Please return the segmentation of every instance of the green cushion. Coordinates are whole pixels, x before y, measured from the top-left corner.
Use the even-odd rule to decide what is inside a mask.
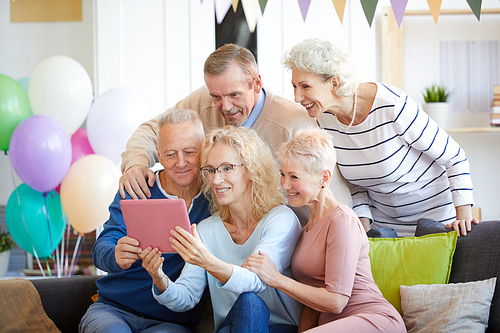
[[[387,238],[369,238],[370,244],[370,258],[373,277],[385,298],[402,314],[400,292],[400,285],[410,286],[420,284],[444,284],[448,283],[458,232],[452,232],[427,235],[419,237]]]

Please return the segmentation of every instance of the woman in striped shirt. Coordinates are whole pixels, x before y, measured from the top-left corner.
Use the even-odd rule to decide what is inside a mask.
[[[284,65],[292,71],[292,81],[296,101],[305,107],[310,117],[316,118],[319,125],[331,134],[337,154],[338,165],[342,174],[349,184],[353,200],[353,208],[367,230],[377,227],[393,228],[401,236],[413,236],[418,219],[426,217],[445,223],[447,228],[453,228],[465,236],[472,223],[479,223],[472,216],[473,192],[468,161],[462,148],[421,109],[419,105],[402,90],[382,83],[359,83],[355,66],[349,53],[328,41],[312,38],[295,45],[285,56]]]

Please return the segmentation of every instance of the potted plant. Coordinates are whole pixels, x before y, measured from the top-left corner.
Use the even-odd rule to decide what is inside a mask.
[[[4,276],[7,272],[10,258],[10,250],[16,246],[16,244],[8,232],[0,232],[0,276]]]
[[[445,127],[447,122],[450,106],[448,102],[451,93],[442,85],[433,84],[425,89],[423,96],[425,102],[424,109],[427,114],[441,127]]]

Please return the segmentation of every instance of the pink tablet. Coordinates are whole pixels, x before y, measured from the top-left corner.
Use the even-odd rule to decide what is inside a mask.
[[[120,203],[128,236],[138,240],[139,246],[143,249],[149,246],[153,248],[157,247],[164,253],[169,253],[176,252],[171,246],[169,239],[171,236],[169,231],[178,226],[180,226],[191,233],[190,222],[184,200],[180,199],[148,199],[146,200],[122,200]]]

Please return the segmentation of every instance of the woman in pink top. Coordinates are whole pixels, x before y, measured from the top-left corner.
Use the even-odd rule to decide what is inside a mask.
[[[274,264],[266,253],[252,254],[245,263],[245,267],[255,272],[270,287],[278,289],[304,304],[298,332],[407,332],[403,320],[399,313],[382,295],[372,276],[369,255],[369,243],[363,227],[357,216],[352,210],[335,199],[330,189],[329,185],[336,162],[335,151],[328,132],[318,129],[300,131],[280,149],[279,155],[281,162],[281,185],[288,195],[289,203],[293,206],[307,206],[311,217],[303,230],[292,260],[292,269],[296,280],[284,276],[277,271]]]

